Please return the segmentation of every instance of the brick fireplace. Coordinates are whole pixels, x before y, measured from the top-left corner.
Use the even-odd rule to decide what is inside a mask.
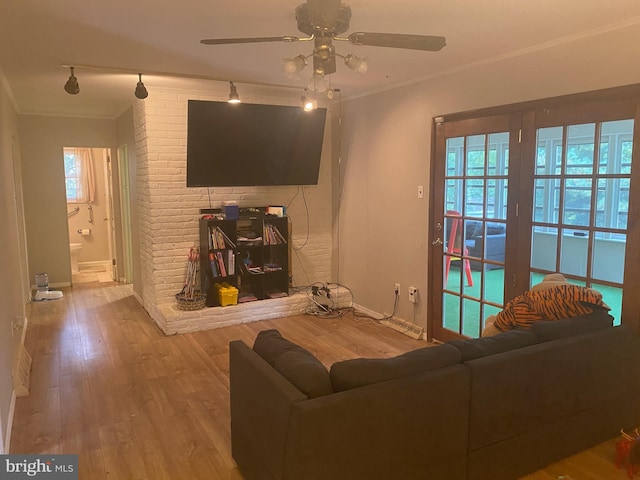
[[[235,306],[207,308],[193,312],[180,311],[176,307],[175,296],[183,287],[189,249],[198,243],[198,222],[200,208],[218,208],[223,201],[235,201],[241,206],[285,205],[292,224],[291,245],[292,252],[291,265],[294,287],[302,287],[317,282],[331,282],[333,267],[333,200],[332,163],[332,116],[329,108],[318,186],[304,186],[304,194],[295,187],[256,187],[186,188],[187,106],[189,99],[220,101],[227,100],[223,92],[192,91],[155,88],[146,100],[136,100],[134,107],[134,125],[137,162],[136,173],[137,194],[136,203],[138,211],[142,294],[140,300],[151,317],[166,334],[200,330],[300,313],[309,303],[306,293],[296,293],[284,298],[259,301]],[[296,105],[300,95],[294,91],[272,93],[256,91],[246,102]],[[243,89],[243,97],[251,93]]]

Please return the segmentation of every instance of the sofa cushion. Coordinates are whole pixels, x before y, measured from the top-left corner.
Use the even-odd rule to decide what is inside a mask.
[[[461,353],[463,361],[471,360],[482,357],[529,346],[538,343],[538,338],[531,331],[523,330],[512,330],[493,336],[485,337],[474,339],[455,339],[446,343],[458,349]]]
[[[487,235],[493,235],[504,234],[506,231],[506,225],[502,223],[487,223],[486,228]]]
[[[455,348],[449,345],[440,345],[433,347],[426,347],[411,351],[395,357],[382,359],[372,358],[362,358],[346,360],[333,364],[330,370],[331,384],[336,392],[350,389],[429,371],[460,363],[461,357],[460,352]]]
[[[544,342],[595,331],[601,330],[613,326],[613,317],[605,311],[598,310],[586,315],[554,321],[542,321],[536,322],[532,325],[530,330],[537,338],[539,342]]]
[[[309,398],[313,398],[333,393],[328,370],[312,353],[300,346],[284,338],[278,330],[272,329],[259,332],[252,349],[284,377]]]
[[[482,222],[473,220],[469,220],[465,222],[466,231],[465,236],[466,239],[472,239],[478,237],[483,237],[483,227]]]

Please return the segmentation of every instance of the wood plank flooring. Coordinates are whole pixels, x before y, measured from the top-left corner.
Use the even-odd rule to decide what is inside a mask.
[[[26,346],[33,359],[30,396],[17,398],[10,452],[26,454],[54,453],[74,453],[79,455],[79,477],[83,480],[129,479],[170,480],[242,480],[230,453],[228,342],[239,338],[251,345],[258,331],[277,327],[285,336],[309,349],[327,366],[342,359],[360,357],[389,357],[423,346],[425,342],[412,339],[370,320],[350,315],[337,319],[302,316],[251,323],[209,331],[168,337],[163,335],[132,295],[130,287],[96,282],[65,289],[61,300],[34,303],[31,307]],[[613,440],[528,476],[527,480],[555,480],[564,474],[565,480],[626,479],[624,472],[616,470],[612,462]]]

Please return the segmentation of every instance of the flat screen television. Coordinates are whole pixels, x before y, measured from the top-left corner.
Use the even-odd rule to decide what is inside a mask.
[[[325,124],[326,110],[320,108],[306,113],[301,107],[258,104],[231,104],[224,102],[189,100],[188,105],[187,162],[187,187],[317,185]]]

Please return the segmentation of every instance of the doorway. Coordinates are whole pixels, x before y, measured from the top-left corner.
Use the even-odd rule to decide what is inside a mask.
[[[639,331],[640,301],[637,294],[640,278],[633,274],[640,259],[640,253],[630,246],[639,244],[640,231],[632,226],[640,213],[640,169],[631,167],[640,161],[640,154],[634,146],[640,136],[640,118],[639,85],[497,108],[465,116],[439,119],[435,124],[432,190],[430,269],[431,337],[442,342],[451,338],[480,336],[487,317],[502,309],[504,303],[537,283],[548,273],[561,272],[571,283],[597,289],[611,308],[614,323],[625,323]]]
[[[65,184],[67,200],[67,220],[69,235],[69,245],[71,261],[72,283],[103,282],[112,282],[116,278],[114,274],[114,249],[110,157],[110,148],[92,148],[64,147]]]

